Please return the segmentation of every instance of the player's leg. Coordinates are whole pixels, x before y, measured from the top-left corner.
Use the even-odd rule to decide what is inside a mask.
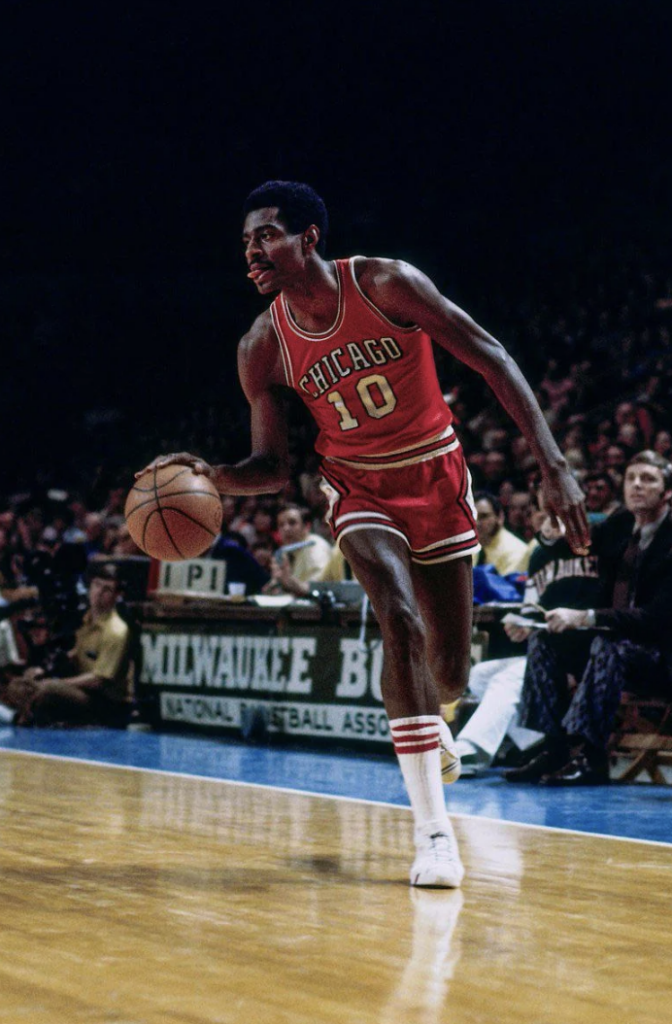
[[[411,871],[411,884],[425,886],[458,887],[463,875],[463,869],[446,809],[441,774],[441,759],[439,743],[439,704],[437,691],[428,663],[425,627],[414,589],[414,572],[407,544],[396,534],[376,529],[362,529],[350,533],[342,539],[341,546],[344,554],[368,595],[382,634],[384,650],[384,663],[381,687],[394,745],[414,813],[417,856]]]
[[[413,578],[414,571],[408,546],[397,534],[377,529],[361,529],[348,534],[341,540],[341,548],[356,577],[367,593],[382,634],[384,649],[384,664],[381,686],[387,715],[392,719],[414,715],[438,715],[438,698],[427,662],[425,627],[414,591]]]
[[[413,581],[414,591],[425,629],[427,658],[434,686],[441,706],[448,705],[460,698],[468,683],[470,666],[473,602],[473,577],[471,556],[467,556],[427,565],[413,563]],[[441,713],[440,720],[442,775],[445,783],[454,782],[461,775],[459,753],[449,728]]]
[[[451,703],[460,698],[468,684],[470,666],[473,608],[473,573],[471,555],[429,565],[413,563],[413,583],[415,595],[425,628],[427,654],[432,675],[441,703]]]

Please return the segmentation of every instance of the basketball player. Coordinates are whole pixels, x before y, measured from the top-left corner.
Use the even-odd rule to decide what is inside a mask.
[[[460,773],[451,735],[440,715],[440,699],[451,703],[463,693],[469,673],[472,614],[472,554],[478,547],[469,474],[437,379],[430,338],[482,375],[526,438],[540,466],[547,509],[565,523],[569,542],[577,553],[585,553],[590,539],[581,495],[519,368],[499,343],[445,297],[420,270],[397,260],[357,257],[329,262],[323,257],[328,220],[323,200],[305,184],[271,181],[253,191],[246,201],[243,241],[249,276],[261,296],[278,295],[241,341],[238,353],[239,376],[251,409],[252,453],[235,466],[210,466],[187,452],[162,457],[153,464],[185,463],[210,476],[223,494],[251,494],[278,491],[288,479],[288,433],[282,393],[287,387],[299,392],[321,431],[316,444],[331,497],[330,521],[334,536],[369,597],[382,632],[385,656],[382,690],[394,745],[414,813],[416,854],[410,877],[415,886],[451,888],[461,885],[463,868],[445,805],[442,780],[453,781]]]

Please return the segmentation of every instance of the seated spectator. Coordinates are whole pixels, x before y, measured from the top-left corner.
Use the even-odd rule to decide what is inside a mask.
[[[125,526],[125,519],[121,516],[113,515],[108,517],[105,521],[102,541],[99,554],[103,556],[111,556],[113,552],[121,531]]]
[[[620,507],[614,482],[610,474],[606,472],[595,472],[588,475],[583,482],[583,486],[586,496],[586,507],[589,523],[594,524],[603,521],[613,512]]]
[[[117,528],[116,535],[114,542],[109,553],[111,557],[128,556],[142,556],[143,552],[134,541],[125,522]]]
[[[9,724],[13,721],[15,713],[14,709],[5,704],[3,700],[7,687],[11,680],[10,669],[19,664],[20,660],[11,622],[7,619],[0,619],[0,725]],[[0,613],[5,606],[0,598]]]
[[[549,633],[539,632],[530,638],[520,717],[524,726],[546,733],[546,745],[528,764],[505,773],[509,781],[537,781],[554,787],[604,783],[609,781],[607,748],[623,690],[654,696],[669,693],[672,676],[672,632],[669,625],[672,602],[672,520],[669,507],[672,496],[672,465],[649,449],[636,455],[626,467],[624,483],[624,508],[594,528],[594,549],[598,557],[601,598],[594,609],[582,610],[560,607],[545,614]],[[575,668],[579,651],[586,652],[583,672]],[[572,692],[568,672],[579,682]],[[603,631],[596,636],[590,631],[595,627]]]
[[[665,430],[661,430],[656,433],[653,444],[653,450],[665,458],[669,461],[672,461],[672,432]]]
[[[247,496],[240,499],[237,505],[237,512],[230,524],[230,530],[243,536],[248,546],[251,546],[257,538],[257,534],[253,522],[258,506],[258,499],[253,496]]]
[[[628,455],[623,445],[615,443],[611,443],[606,449],[602,458],[602,468],[608,471],[619,488],[622,484],[624,470],[628,461]]]
[[[530,515],[532,503],[532,496],[529,491],[514,491],[509,498],[506,514],[506,526],[512,533],[528,545],[534,534],[530,527],[531,520]]]
[[[255,542],[252,546],[251,553],[260,566],[268,573],[268,579],[270,579],[273,557],[275,546],[270,538]]]
[[[127,495],[127,489],[125,485],[115,482],[108,490],[104,505],[100,511],[104,520],[108,520],[112,518],[123,519],[125,503]]]
[[[231,583],[241,583],[245,585],[245,591],[248,595],[260,593],[271,578],[270,570],[262,565],[252,552],[248,550],[246,540],[239,532],[222,528],[221,532],[214,542],[206,557],[224,561],[226,565],[226,579],[227,585]]]
[[[490,492],[496,492],[509,475],[510,469],[506,453],[494,449],[493,451],[485,452],[483,458],[481,466],[481,474],[484,487],[489,489]]]
[[[616,440],[619,446],[624,448],[628,457],[632,457],[635,453],[643,448],[644,440],[641,430],[634,423],[624,422],[618,429]]]
[[[97,724],[118,727],[126,725],[130,714],[132,698],[131,636],[129,627],[114,608],[121,593],[114,566],[92,564],[89,588],[89,608],[75,636],[75,645],[68,656],[73,674],[63,678],[47,678],[41,668],[29,669],[8,686],[4,701],[16,710],[16,724],[38,726],[60,723],[76,725]]]
[[[528,546],[504,526],[504,512],[498,499],[488,492],[482,491],[475,494],[475,504],[477,512],[477,524],[478,538],[482,548],[481,552],[474,556],[474,564],[492,564],[501,576],[517,572],[526,572],[529,560]]]
[[[336,582],[354,579],[354,575],[350,566],[346,560],[341,550],[338,546],[334,546],[329,561],[317,578],[317,581],[324,582]]]
[[[273,560],[271,581],[264,588],[264,593],[289,593],[298,596],[308,595],[310,588],[308,584],[318,579],[330,561],[333,551],[333,546],[311,530],[312,523],[310,510],[289,503],[278,512],[277,521],[281,544]]]
[[[273,546],[273,536],[275,516],[273,505],[260,503],[255,512],[252,519],[252,525],[254,529],[254,540],[250,542],[250,547],[253,548],[257,545]]]
[[[105,523],[104,518],[101,513],[95,512],[88,512],[84,518],[84,531],[86,538],[85,545],[87,556],[89,557],[102,552],[105,532]]]
[[[517,711],[523,687],[526,657],[513,657],[483,661],[471,669],[467,692],[479,699],[479,705],[456,738],[456,745],[462,761],[462,774],[468,777],[488,768],[507,734],[519,750],[525,751],[544,737],[540,732],[524,728],[517,724]],[[561,605],[582,608],[593,607],[597,593],[598,578],[597,559],[594,555],[576,556],[569,546],[561,529],[555,527],[546,515],[537,536],[538,544],[530,556],[529,575],[525,591],[525,605],[549,609]],[[532,630],[506,621],[508,616],[503,620],[505,632],[516,644],[528,639]]]
[[[14,568],[12,564],[12,550],[9,533],[4,526],[0,525],[0,592],[13,589],[15,582],[15,575]]]

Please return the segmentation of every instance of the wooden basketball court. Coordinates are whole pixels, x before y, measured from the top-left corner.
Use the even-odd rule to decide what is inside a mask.
[[[410,812],[404,808],[285,792],[256,786],[0,752],[0,809],[3,942],[0,966],[0,1021],[36,1024],[249,1024],[439,1024],[603,1024],[619,1019],[638,1024],[662,1024],[670,1019],[672,944],[672,849],[663,845],[561,832],[463,817],[454,819],[468,873],[461,892],[413,891],[405,881],[412,854]]]

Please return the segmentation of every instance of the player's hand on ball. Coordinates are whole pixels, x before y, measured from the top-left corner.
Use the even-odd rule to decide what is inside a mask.
[[[173,453],[157,457],[150,464],[140,471],[135,474],[135,478],[137,479],[147,472],[151,472],[155,469],[171,465],[179,465],[190,466],[196,475],[202,475],[212,478],[214,472],[213,467],[200,457],[184,452],[179,453]]]

